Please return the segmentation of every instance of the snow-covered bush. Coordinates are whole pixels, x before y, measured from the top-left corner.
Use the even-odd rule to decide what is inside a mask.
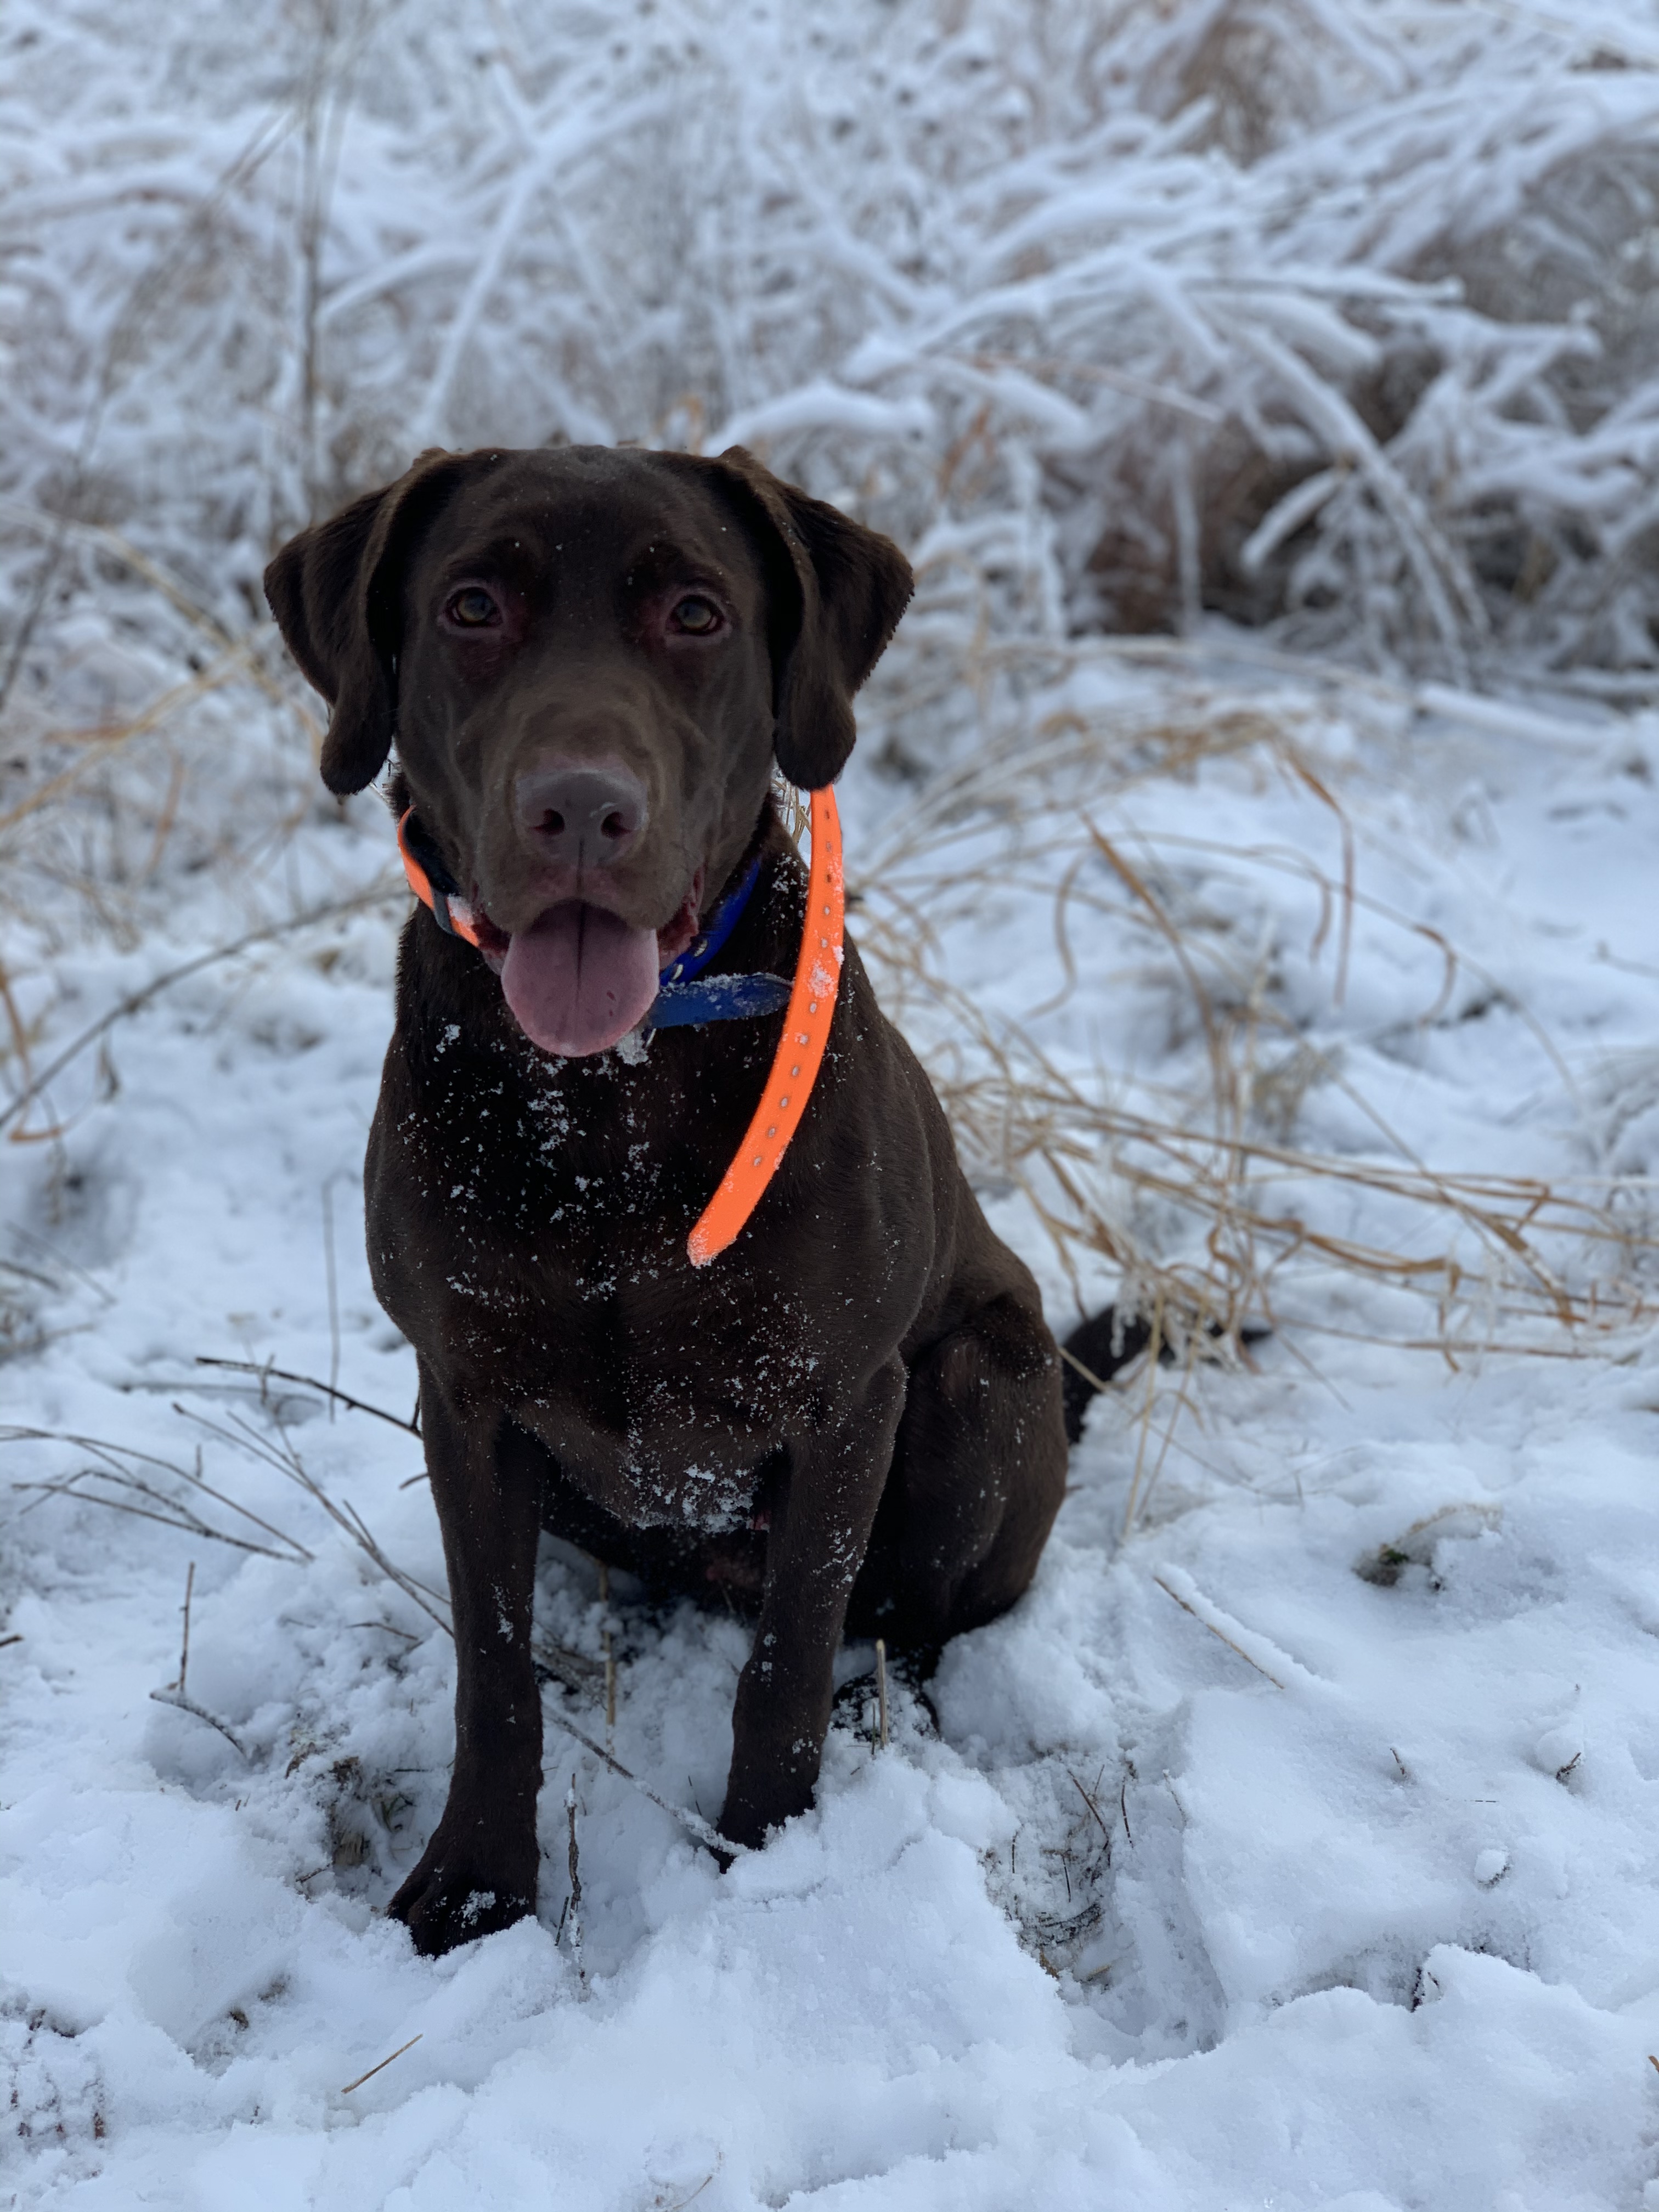
[[[83,526],[106,525],[184,579],[192,599],[234,630],[258,616],[257,572],[283,531],[433,443],[627,439],[715,446],[736,437],[900,534],[924,564],[929,636],[1183,629],[1206,609],[1279,626],[1288,642],[1480,679],[1524,654],[1558,669],[1651,670],[1659,381],[1651,372],[1659,69],[1625,11],[1548,18],[1447,1],[850,0],[836,10],[750,0],[635,0],[469,12],[356,0],[134,11],[18,0],[8,14],[0,111],[0,476],[7,599],[0,680],[14,690],[67,604],[100,582]]]

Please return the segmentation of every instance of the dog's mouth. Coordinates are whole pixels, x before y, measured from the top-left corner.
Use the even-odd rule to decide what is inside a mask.
[[[526,1035],[541,1049],[564,1057],[586,1056],[608,1050],[640,1024],[657,995],[660,970],[678,957],[696,933],[702,871],[671,921],[659,931],[631,925],[612,911],[580,900],[564,900],[546,908],[527,928],[507,935],[476,908],[481,951],[500,977],[507,1005]]]

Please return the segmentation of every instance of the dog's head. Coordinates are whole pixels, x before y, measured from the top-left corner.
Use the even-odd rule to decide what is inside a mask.
[[[817,788],[840,772],[854,743],[852,698],[890,639],[912,589],[908,564],[891,543],[777,479],[740,447],[715,459],[634,449],[571,448],[424,455],[404,477],[291,540],[266,570],[266,593],[289,650],[332,708],[321,773],[336,793],[360,791],[381,770],[393,742],[416,807],[479,920],[483,944],[521,1027],[544,1048],[566,1054],[605,1050],[640,1019],[655,994],[659,971],[696,936],[700,911],[732,872],[756,828],[775,760],[793,782]]]

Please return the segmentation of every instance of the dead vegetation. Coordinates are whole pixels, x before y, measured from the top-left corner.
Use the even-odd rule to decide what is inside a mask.
[[[1316,1331],[1322,1324],[1297,1309],[1297,1285],[1334,1270],[1413,1298],[1422,1320],[1407,1340],[1455,1358],[1486,1346],[1554,1351],[1630,1325],[1645,1314],[1653,1233],[1625,1177],[1540,1180],[1484,1174],[1420,1158],[1346,1072],[1341,1050],[1316,1042],[1274,981],[1284,933],[1261,885],[1288,881],[1307,891],[1306,957],[1328,963],[1330,1006],[1341,1008],[1358,917],[1429,948],[1433,975],[1411,1024],[1426,1032],[1443,1022],[1460,989],[1477,1009],[1503,1000],[1524,1024],[1570,1091],[1571,1076],[1543,1029],[1443,933],[1373,897],[1358,881],[1352,824],[1291,717],[1223,699],[1201,710],[1054,714],[981,742],[969,764],[927,787],[852,872],[860,939],[920,1033],[965,1152],[980,1171],[1018,1187],[1073,1272],[1085,1255],[1121,1269],[1133,1310],[1155,1320],[1161,1342],[1209,1357],[1237,1345],[1247,1320]],[[1185,1008],[1194,1081],[1136,1111],[1121,1071],[1085,1066],[1038,1041],[1039,1021],[1083,988],[1073,947],[1105,935]],[[1166,779],[1188,779],[1206,763],[1244,757],[1300,793],[1334,833],[1335,867],[1308,851],[1139,827],[1125,803]],[[1012,896],[1049,906],[1056,956],[1054,997],[1024,1020],[991,1017],[970,987],[953,979],[942,943],[952,925]],[[1304,1099],[1320,1085],[1342,1094],[1371,1140],[1342,1157],[1295,1141]],[[1321,1194],[1332,1189],[1378,1200],[1398,1234],[1387,1241],[1341,1232]],[[1240,888],[1264,922],[1253,937],[1186,895],[1194,875]],[[1135,1224],[1185,1223],[1158,1248]]]
[[[1046,1232],[1079,1298],[1109,1269],[1125,1312],[1146,1316],[1175,1369],[1146,1392],[1172,1400],[1158,1422],[1168,1440],[1199,1362],[1239,1359],[1252,1323],[1279,1332],[1305,1357],[1321,1334],[1359,1334],[1433,1352],[1450,1361],[1495,1349],[1563,1357],[1606,1340],[1647,1315],[1654,1240],[1642,1177],[1513,1178],[1421,1155],[1370,1101],[1331,1025],[1314,1030],[1281,988],[1287,895],[1299,903],[1302,957],[1324,972],[1330,1008],[1340,1012],[1360,928],[1413,943],[1425,957],[1423,995],[1407,1025],[1428,1036],[1459,1009],[1501,1004],[1525,1024],[1532,1018],[1445,935],[1367,890],[1343,793],[1319,757],[1316,686],[1266,707],[1224,684],[1190,688],[1189,702],[1042,709],[1086,649],[1041,648],[1037,707],[1010,712],[999,689],[1015,657],[999,647],[988,670],[969,655],[958,686],[981,701],[975,744],[919,785],[888,763],[902,799],[874,848],[851,855],[854,925],[890,1005],[924,1050],[973,1173],[991,1189],[1017,1190]],[[1,1125],[14,1139],[62,1136],[53,1089],[94,1047],[118,1054],[118,1025],[177,981],[264,945],[293,957],[308,924],[400,895],[385,877],[369,891],[283,918],[161,972],[62,1041],[47,1000],[30,1024],[15,991]],[[1137,804],[1222,767],[1277,780],[1304,810],[1310,848],[1194,836],[1139,820]],[[1182,1046],[1155,1085],[1055,1044],[1055,1018],[1099,988],[1101,943],[1111,944],[1115,987],[1158,994]],[[953,930],[996,903],[1047,911],[1054,952],[1050,999],[1016,1017],[993,1010],[948,951]],[[1343,1152],[1303,1140],[1306,1101],[1322,1091],[1340,1097],[1365,1134]],[[16,826],[44,840],[85,799],[85,786],[64,786]],[[1162,1449],[1147,1437],[1134,1497],[1148,1490]],[[1559,1054],[1534,1023],[1536,1048],[1571,1088]],[[142,1478],[106,1461],[104,1489]],[[1389,1296],[1333,1302],[1331,1284]],[[1214,910],[1218,885],[1238,894],[1228,915]],[[172,777],[153,755],[151,798]],[[285,809],[274,834],[292,836],[295,816]],[[883,704],[902,702],[902,664]]]
[[[1378,903],[1358,866],[1347,795],[1316,744],[1319,678],[1289,714],[1200,671],[1195,624],[1218,609],[1404,679],[1407,663],[1475,684],[1526,654],[1559,684],[1638,699],[1653,685],[1649,255],[1656,57],[1521,11],[1490,11],[1480,37],[1391,3],[1360,30],[1322,0],[1061,10],[1014,1],[854,16],[811,50],[823,100],[804,107],[798,32],[684,3],[599,49],[508,9],[464,69],[447,19],[392,53],[373,6],[317,10],[279,56],[288,91],[258,115],[179,46],[133,56],[173,155],[80,131],[108,89],[91,82],[26,141],[0,249],[28,276],[3,308],[25,374],[0,398],[4,744],[0,745],[0,1125],[9,1143],[61,1143],[79,1114],[118,1109],[119,1029],[176,982],[244,957],[296,957],[308,927],[400,892],[393,870],[315,895],[317,713],[259,609],[258,569],[284,529],[438,437],[750,439],[781,468],[901,534],[917,561],[919,599],[867,699],[866,750],[891,777],[895,818],[853,864],[858,934],[929,1061],[975,1176],[1024,1200],[1076,1287],[1109,1278],[1175,1364],[1146,1383],[1174,1427],[1200,1361],[1242,1358],[1252,1322],[1310,1358],[1321,1333],[1371,1335],[1457,1360],[1492,1348],[1567,1357],[1646,1316],[1654,1231],[1642,1176],[1525,1179],[1419,1153],[1374,1106],[1335,1036],[1286,1001],[1285,894],[1340,1009],[1364,932],[1415,939],[1436,972],[1406,1027],[1432,1035],[1467,982],[1502,992],[1428,922]],[[1279,779],[1304,801],[1305,839],[1267,848],[1140,822],[1139,801],[1230,763]],[[1046,1007],[998,1012],[947,954],[956,925],[995,900],[1051,909],[1054,990]],[[1160,994],[1181,1050],[1158,1085],[1060,1045],[1055,1012],[1100,986],[1097,944],[1115,947],[1112,985]],[[88,1018],[61,1002],[57,962],[77,939],[133,953],[143,972]],[[723,210],[721,236],[640,223],[665,170],[695,169]],[[1106,663],[1170,677],[1152,705],[1079,703],[1066,687]],[[0,1279],[0,1351],[40,1342],[27,1253]],[[1309,1102],[1339,1096],[1367,1134],[1340,1149],[1306,1139]],[[107,1446],[101,1495],[147,1512],[140,1462]],[[412,184],[399,118],[418,110],[438,187]]]

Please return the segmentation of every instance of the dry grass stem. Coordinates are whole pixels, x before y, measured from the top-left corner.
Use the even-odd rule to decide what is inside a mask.
[[[198,1454],[193,1468],[130,1447],[82,1435],[17,1426],[0,1429],[0,1444],[26,1441],[69,1444],[93,1455],[96,1464],[62,1477],[13,1485],[20,1492],[37,1492],[37,1504],[48,1496],[70,1496],[267,1557],[295,1562],[309,1562],[313,1556],[303,1545],[204,1480]],[[176,1479],[270,1536],[280,1550],[209,1522],[188,1504],[162,1489],[146,1468]]]
[[[1249,1652],[1228,1629],[1237,1627],[1238,1624],[1227,1622],[1227,1617],[1204,1601],[1195,1590],[1182,1595],[1163,1574],[1154,1574],[1152,1579],[1173,1601],[1274,1686],[1283,1690],[1287,1685]]]
[[[628,1783],[715,1856],[728,1858],[742,1856],[747,1847],[724,1838],[696,1813],[676,1805],[653,1790],[556,1705],[544,1707],[546,1717],[619,1778]],[[571,1686],[556,1670],[544,1665],[539,1650],[536,1655],[538,1680],[557,1681],[562,1688]]]
[[[350,2094],[398,2058],[422,2038],[422,2031],[410,2038],[405,2043],[349,2084],[345,2085],[339,2094]]]
[[[60,1074],[90,1046],[100,1041],[114,1025],[138,1012],[170,988],[209,968],[236,957],[256,946],[289,937],[320,924],[392,901],[404,893],[404,886],[388,881],[383,887],[319,905],[281,921],[260,927],[175,967],[119,1000],[60,1051],[45,1070],[32,1079],[0,1110],[0,1131],[21,1119]]]
[[[1111,1831],[1100,1810],[1095,1796],[1081,1783],[1077,1775],[1067,1768],[1067,1775],[1101,1832],[1109,1864],[1112,1844]]]
[[[186,1713],[212,1728],[230,1743],[246,1764],[252,1764],[252,1755],[236,1735],[226,1723],[181,1692],[172,1689],[158,1689],[149,1692],[150,1699]]]
[[[291,1480],[317,1503],[333,1522],[362,1551],[377,1570],[445,1632],[453,1636],[444,1597],[392,1562],[349,1499],[338,1504],[306,1468],[276,1408],[270,1412],[276,1442],[268,1442],[236,1413],[230,1413],[224,1426],[174,1401],[174,1411],[224,1442],[252,1454]]]
[[[176,1681],[171,1687],[181,1695],[185,1690],[188,1660],[191,1603],[196,1563],[192,1559],[188,1565],[185,1597],[182,1610],[183,1619],[179,1672]]]
[[[263,1380],[281,1380],[311,1389],[352,1410],[362,1412],[418,1437],[418,1422],[398,1416],[316,1378],[265,1363],[240,1361],[205,1355],[196,1355],[195,1364],[256,1376]]]

